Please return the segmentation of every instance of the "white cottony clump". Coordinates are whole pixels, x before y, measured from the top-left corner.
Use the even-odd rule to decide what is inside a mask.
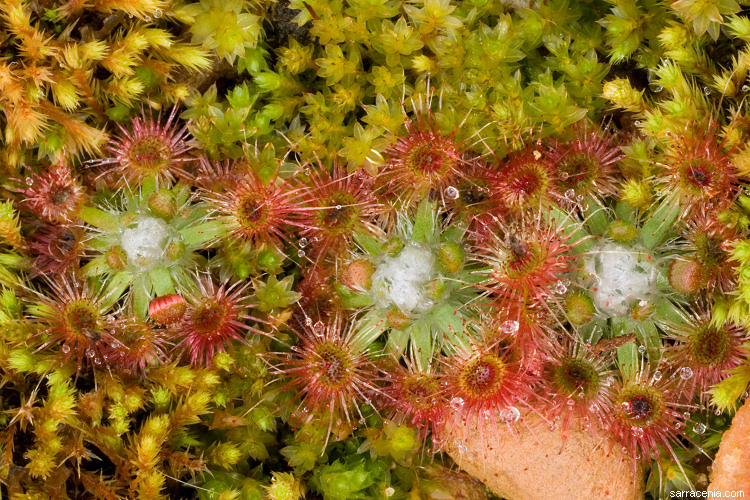
[[[632,306],[643,300],[650,301],[658,291],[657,286],[658,267],[650,253],[644,248],[629,247],[609,242],[592,249],[589,257],[584,264],[584,268],[592,277],[590,288],[595,305],[609,317],[626,315]]]
[[[428,296],[425,285],[433,277],[434,271],[433,266],[435,258],[430,249],[424,246],[409,242],[396,257],[386,257],[377,267],[372,277],[371,293],[373,293],[376,306],[384,308],[394,305],[399,308],[401,312],[408,316],[417,316],[431,309],[434,305],[434,301]]]
[[[135,265],[141,270],[145,270],[161,262],[164,257],[166,248],[170,238],[170,229],[168,225],[163,219],[147,216],[140,216],[127,228],[121,232],[121,246],[127,255],[128,263]]]

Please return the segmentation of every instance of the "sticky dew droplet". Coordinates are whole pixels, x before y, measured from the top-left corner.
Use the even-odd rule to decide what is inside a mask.
[[[465,402],[463,398],[459,397],[453,397],[455,398],[451,399],[450,404],[451,408],[455,411],[460,411],[464,406]]]
[[[449,186],[445,189],[444,194],[446,199],[450,200],[454,200],[458,199],[459,195],[459,191],[456,187],[452,186]]]
[[[501,324],[500,328],[503,333],[508,334],[513,334],[519,331],[519,325],[518,321],[512,320],[506,320]]]

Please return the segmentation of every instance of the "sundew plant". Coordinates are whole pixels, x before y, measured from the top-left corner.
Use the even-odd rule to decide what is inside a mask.
[[[565,455],[581,477],[622,479],[632,499],[708,493],[728,476],[750,495],[746,462],[726,456],[727,449],[749,451],[740,427],[750,385],[750,79],[750,1],[552,0],[3,0],[0,11],[0,497],[13,499],[451,499],[543,499],[523,484],[552,483],[578,499],[577,474],[557,472],[551,456]],[[597,450],[619,462],[616,470],[591,459]],[[517,470],[513,457],[530,460],[532,466]]]

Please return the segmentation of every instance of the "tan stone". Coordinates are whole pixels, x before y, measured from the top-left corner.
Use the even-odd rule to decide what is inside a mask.
[[[560,430],[551,431],[538,416],[525,414],[512,427],[516,432],[510,432],[504,424],[498,423],[496,432],[494,423],[487,421],[481,430],[472,425],[467,428],[454,429],[451,437],[446,438],[446,450],[461,468],[483,481],[494,493],[508,500],[575,500],[586,499],[609,500],[642,500],[644,496],[644,463],[633,466],[632,459],[622,453],[622,448],[590,433],[571,429],[564,444]],[[464,453],[458,453],[458,445],[465,446]]]
[[[718,452],[712,466],[712,481],[708,488],[709,492],[721,492],[723,498],[725,492],[744,492],[744,498],[750,498],[750,398],[736,414],[729,429],[722,438]]]

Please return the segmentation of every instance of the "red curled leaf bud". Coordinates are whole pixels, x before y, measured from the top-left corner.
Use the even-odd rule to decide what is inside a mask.
[[[182,318],[186,311],[187,305],[185,299],[181,296],[175,294],[171,294],[154,298],[149,305],[148,313],[149,317],[157,323],[164,325],[172,324],[177,322]]]

